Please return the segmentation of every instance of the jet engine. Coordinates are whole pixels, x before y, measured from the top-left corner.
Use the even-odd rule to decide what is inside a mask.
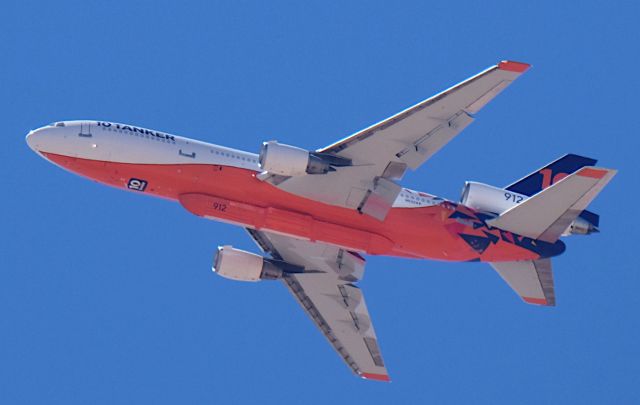
[[[304,269],[294,265],[284,262],[265,258],[261,256],[226,245],[218,247],[218,251],[214,261],[212,270],[221,276],[230,279],[241,281],[248,281],[273,280],[281,278],[287,273],[301,273]]]
[[[576,235],[587,235],[599,232],[598,226],[590,222],[586,219],[580,216],[575,219],[565,231],[561,236]]]
[[[478,211],[500,215],[512,207],[525,201],[530,197],[522,194],[480,183],[472,182],[466,182],[462,194],[460,202],[466,206]],[[595,224],[579,215],[568,227],[561,236],[578,235],[587,235],[595,232],[599,232],[597,225],[597,218]]]
[[[529,198],[528,196],[480,183],[472,182],[466,182],[461,197],[461,203],[468,207],[479,211],[500,214],[515,206]]]
[[[284,144],[281,144],[276,141],[269,141],[263,143],[259,156],[259,161],[261,169],[269,173],[287,176],[299,176],[307,174],[325,174],[331,171],[335,171],[335,167],[347,166],[351,165],[351,160],[327,153],[312,152],[296,147]]]

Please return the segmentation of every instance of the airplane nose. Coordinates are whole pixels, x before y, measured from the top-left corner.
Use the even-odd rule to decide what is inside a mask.
[[[26,136],[26,141],[29,147],[35,152],[39,152],[39,145],[41,142],[43,135],[43,129],[41,128],[39,129],[33,130],[29,132]]]
[[[39,154],[44,151],[48,152],[56,150],[57,146],[60,142],[61,138],[64,138],[64,133],[60,131],[65,129],[59,127],[64,127],[63,123],[55,123],[35,129],[29,132],[26,136],[26,142],[33,151]]]
[[[35,153],[48,160],[50,159],[50,155],[60,155],[77,157],[80,156],[96,156],[96,145],[95,140],[90,133],[89,124],[78,121],[77,123],[59,122],[38,128],[29,132],[26,136],[26,143]],[[101,147],[100,152],[105,152]]]

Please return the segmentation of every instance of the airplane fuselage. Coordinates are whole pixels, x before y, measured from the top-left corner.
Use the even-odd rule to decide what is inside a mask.
[[[530,260],[558,255],[564,251],[564,243],[560,241],[553,243],[535,240],[487,226],[485,222],[489,215],[426,193],[403,189],[383,222],[352,209],[327,204],[289,193],[256,177],[261,172],[257,154],[237,150],[134,126],[101,121],[69,121],[50,125],[31,132],[27,138],[30,147],[52,162],[72,172],[110,186],[176,201],[192,213],[211,219],[237,224],[244,227],[267,230],[314,241],[319,241],[370,254],[455,261],[484,261],[488,262]]]

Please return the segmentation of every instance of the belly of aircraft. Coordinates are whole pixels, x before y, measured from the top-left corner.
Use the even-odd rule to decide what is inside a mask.
[[[269,230],[301,238],[320,241],[371,254],[453,261],[497,261],[530,260],[549,255],[549,247],[532,245],[518,236],[489,228],[466,207],[446,201],[434,206],[414,208],[393,208],[383,223],[351,209],[324,204],[288,193],[257,179],[255,171],[236,167],[212,164],[142,164],[101,161],[44,153],[48,159],[72,172],[110,186],[177,201],[190,212],[200,216],[253,228]],[[552,249],[555,256],[558,247]]]

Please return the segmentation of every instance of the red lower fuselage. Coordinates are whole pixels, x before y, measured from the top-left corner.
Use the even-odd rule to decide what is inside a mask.
[[[351,209],[325,204],[289,193],[256,178],[258,172],[249,169],[217,164],[139,164],[94,160],[43,152],[48,159],[73,172],[107,185],[128,190],[132,179],[143,179],[144,187],[139,192],[180,202],[190,212],[207,218],[230,222],[251,228],[268,230],[306,239],[338,245],[360,252],[372,254],[454,261],[499,261],[532,260],[561,253],[565,245],[541,246],[532,241],[536,249],[532,250],[531,241],[508,232],[488,228],[472,209],[447,201],[426,207],[392,208],[385,220],[380,221]]]

